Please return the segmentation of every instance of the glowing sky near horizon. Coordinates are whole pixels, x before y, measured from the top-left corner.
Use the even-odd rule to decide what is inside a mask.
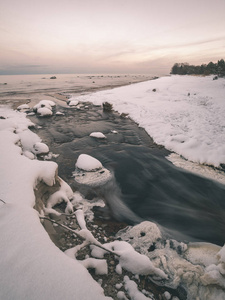
[[[0,74],[65,73],[133,73],[168,74],[174,62],[187,62],[195,64],[207,63],[211,61],[215,62],[219,59],[225,58],[225,0],[106,0],[66,0],[62,1],[48,0],[31,1],[27,0],[7,0],[0,3]]]

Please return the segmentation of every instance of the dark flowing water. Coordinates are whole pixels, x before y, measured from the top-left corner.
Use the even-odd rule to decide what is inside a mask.
[[[122,118],[116,113],[103,113],[101,108],[88,103],[86,108],[79,110],[73,108],[57,107],[57,109],[64,113],[64,116],[54,116],[47,118],[30,117],[33,122],[41,126],[37,131],[38,135],[48,144],[52,152],[60,155],[55,160],[59,166],[59,175],[74,188],[78,188],[72,176],[78,156],[83,153],[91,155],[101,161],[103,165],[114,173],[115,180],[104,187],[98,189],[86,191],[86,196],[91,197],[96,194],[105,197],[115,217],[128,222],[132,224],[141,220],[150,220],[158,223],[176,239],[182,239],[192,241],[205,241],[223,245],[225,240],[224,236],[225,222],[225,186],[175,167],[165,157],[170,153],[162,147],[156,145],[143,129],[139,128],[134,122],[127,118]],[[94,131],[101,131],[107,136],[107,140],[101,140],[90,137],[89,134]],[[111,130],[116,130],[119,134],[113,134]]]

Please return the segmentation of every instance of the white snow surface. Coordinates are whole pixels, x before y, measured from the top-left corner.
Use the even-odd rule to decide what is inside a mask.
[[[104,297],[102,288],[93,280],[87,270],[77,261],[70,258],[60,251],[51,241],[48,235],[40,223],[37,212],[31,208],[17,204],[0,205],[0,230],[1,234],[0,245],[0,299],[16,299],[20,300],[25,299],[59,299],[93,299],[97,300],[104,299],[112,299]]]
[[[107,102],[113,104],[114,109],[121,113],[128,113],[131,118],[147,131],[157,144],[163,145],[168,149],[173,151],[191,161],[218,166],[225,163],[225,81],[223,77],[213,81],[213,76],[202,77],[192,76],[182,76],[174,75],[145,82],[94,93],[77,97],[73,96],[70,100],[84,101],[88,101],[98,105]],[[156,92],[152,91],[156,88]]]
[[[91,171],[101,169],[103,167],[100,161],[93,157],[89,155],[85,154],[80,154],[75,165],[78,168],[85,171]]]
[[[1,142],[0,149],[0,199],[5,202],[0,201],[0,299],[19,299],[17,300],[29,299],[33,300],[40,299],[89,299],[93,300],[112,299],[104,296],[103,290],[98,283],[94,281],[86,269],[77,261],[70,258],[58,249],[52,242],[40,222],[37,211],[33,209],[35,202],[34,189],[39,181],[43,181],[50,186],[54,184],[56,172],[58,167],[56,163],[29,159],[27,156],[23,155],[23,148],[30,136],[30,141],[38,140],[28,128],[32,123],[26,119],[25,114],[13,111],[5,107],[0,107],[0,138]],[[56,202],[60,200],[68,201],[73,195],[72,191],[66,183],[61,180],[61,190],[50,199],[50,207]],[[104,264],[101,266],[95,265],[99,272],[103,272]],[[25,140],[23,132],[27,132]],[[28,148],[33,145],[31,143]]]
[[[51,111],[52,107],[54,107],[56,105],[54,101],[48,100],[42,100],[32,108],[35,110],[39,110],[37,109],[42,108],[46,107],[44,108],[49,108]]]

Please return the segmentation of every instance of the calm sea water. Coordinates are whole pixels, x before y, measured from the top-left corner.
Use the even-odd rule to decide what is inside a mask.
[[[0,96],[6,95],[25,94],[33,93],[54,92],[59,92],[72,93],[105,87],[116,86],[140,81],[150,79],[154,76],[152,75],[119,75],[103,74],[105,75],[97,74],[55,74],[46,74],[42,75],[0,75]],[[57,79],[51,79],[54,75]]]

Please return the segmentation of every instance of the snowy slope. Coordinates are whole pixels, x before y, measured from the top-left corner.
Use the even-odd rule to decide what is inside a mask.
[[[103,290],[97,282],[93,280],[86,268],[81,265],[78,261],[70,259],[53,244],[40,222],[37,211],[33,209],[35,201],[34,189],[37,183],[42,180],[51,187],[54,183],[57,164],[52,162],[32,160],[23,155],[23,143],[21,148],[21,135],[26,138],[23,142],[35,142],[40,139],[28,129],[30,123],[25,114],[14,112],[6,108],[0,108],[0,181],[0,204],[0,299],[28,299],[32,300],[39,299],[91,299],[89,300],[112,299],[104,296]]]
[[[225,163],[225,80],[222,78],[214,81],[212,76],[204,77],[173,75],[175,76],[163,77],[158,79],[105,91],[98,92],[93,94],[71,98],[81,101],[90,101],[96,104],[101,104],[104,102],[109,102],[113,105],[114,109],[121,113],[129,113],[129,116],[148,132],[153,138],[156,143],[163,145],[168,149],[173,151],[191,161],[208,164],[216,166]]]

